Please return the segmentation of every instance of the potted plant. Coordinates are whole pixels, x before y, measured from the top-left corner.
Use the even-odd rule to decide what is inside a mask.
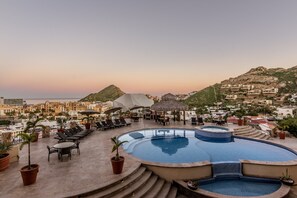
[[[190,180],[187,182],[187,186],[192,190],[197,190],[198,188],[198,181],[196,180],[197,181]]]
[[[62,118],[58,118],[56,121],[60,127],[58,130],[58,132],[64,132],[64,124],[66,121],[66,119]]]
[[[284,173],[282,173],[282,177],[280,177],[280,179],[282,182],[283,183],[287,185],[288,185],[292,186],[294,183],[294,181],[290,176],[288,172],[288,168],[286,168],[286,172]]]
[[[282,126],[278,128],[280,128],[280,132],[278,134],[280,139],[285,139],[285,137],[286,135],[284,130],[288,129],[288,125],[283,124],[285,125]]]
[[[122,171],[124,163],[124,159],[125,159],[124,157],[119,155],[119,151],[118,150],[121,145],[126,142],[128,141],[120,141],[116,136],[112,138],[111,139],[111,140],[113,144],[112,152],[116,151],[116,155],[115,156],[111,158],[111,161],[114,175],[115,174],[120,174]]]
[[[35,133],[27,133],[23,132],[17,135],[18,136],[23,140],[23,141],[20,146],[20,150],[22,150],[23,146],[27,144],[28,144],[28,165],[23,167],[22,167],[20,171],[22,176],[24,186],[25,185],[29,185],[35,183],[36,181],[37,174],[39,170],[39,165],[37,164],[31,164],[30,153],[31,155],[30,150],[31,142],[32,142],[37,138]]]
[[[30,133],[35,134],[36,138],[34,138],[34,140],[33,142],[39,141],[38,140],[39,133],[35,130],[39,127],[41,127],[44,131],[45,127],[45,126],[37,123],[42,120],[43,120],[42,118],[38,118],[34,121],[28,121],[26,124],[26,128],[24,130],[25,133]]]
[[[90,120],[93,120],[93,117],[89,116],[85,117],[81,120],[84,121],[82,120],[86,120],[88,121],[84,124],[86,129],[89,130],[91,126]]]
[[[0,171],[2,171],[9,167],[9,163],[10,157],[8,151],[12,148],[12,144],[7,142],[7,143],[5,142],[1,143],[0,141]]]

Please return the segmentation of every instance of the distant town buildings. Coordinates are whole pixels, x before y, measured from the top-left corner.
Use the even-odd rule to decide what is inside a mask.
[[[23,106],[24,104],[24,100],[22,99],[7,99],[3,97],[0,97],[0,105],[3,104],[10,105]]]
[[[225,96],[225,100],[234,101],[240,101],[244,104],[252,104],[267,105],[271,105],[273,101],[269,99],[269,97],[273,97],[277,95],[278,91],[279,91],[278,88],[273,87],[267,88],[255,87],[254,85],[246,84],[233,84],[235,85],[227,84],[223,84],[221,87],[221,91]]]

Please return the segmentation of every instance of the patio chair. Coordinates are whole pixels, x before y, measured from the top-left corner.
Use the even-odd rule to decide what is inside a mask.
[[[58,149],[51,147],[50,148],[47,144],[48,154],[48,161],[50,161],[50,154],[54,153],[58,153]]]
[[[62,148],[64,149],[60,149],[59,152],[59,158],[62,162],[63,160],[63,155],[68,155],[68,156],[70,159],[71,161],[71,148]]]
[[[73,149],[77,149],[77,152],[80,156],[80,150],[79,146],[80,142],[78,142],[80,141],[76,142],[74,146],[70,148]]]

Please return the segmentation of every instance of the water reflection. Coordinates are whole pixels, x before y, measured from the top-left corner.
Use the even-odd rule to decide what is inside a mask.
[[[188,138],[179,136],[173,136],[171,137],[155,138],[151,139],[151,142],[153,145],[158,147],[161,148],[162,152],[171,155],[175,154],[178,150],[179,149],[186,147],[189,143],[189,142]]]

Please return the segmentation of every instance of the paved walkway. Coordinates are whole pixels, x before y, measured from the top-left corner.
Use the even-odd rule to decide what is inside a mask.
[[[62,197],[74,195],[78,193],[89,191],[106,185],[118,180],[136,169],[141,164],[121,150],[121,154],[126,157],[123,173],[120,175],[114,175],[111,168],[110,159],[114,154],[111,153],[112,144],[110,138],[116,135],[143,128],[163,127],[153,121],[147,120],[141,122],[133,122],[131,126],[124,127],[112,130],[102,131],[96,131],[87,137],[81,140],[80,149],[81,153],[79,156],[74,149],[71,161],[65,157],[63,162],[59,161],[56,154],[52,154],[50,163],[47,160],[48,153],[46,145],[52,146],[58,142],[51,136],[50,138],[40,139],[37,143],[33,143],[31,149],[31,162],[40,164],[40,170],[37,179],[37,183],[33,185],[24,187],[22,181],[19,169],[27,164],[27,150],[26,145],[20,153],[20,161],[12,163],[8,169],[0,173],[0,197],[10,198],[23,197]],[[291,147],[297,151],[297,139],[293,138],[284,140],[280,140],[276,139],[271,141]],[[182,122],[172,122],[168,127],[189,128],[194,128],[188,123],[185,127]]]

